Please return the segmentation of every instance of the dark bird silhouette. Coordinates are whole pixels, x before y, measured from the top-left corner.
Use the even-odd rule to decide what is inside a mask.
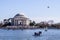
[[[47,8],[50,8],[48,5]]]

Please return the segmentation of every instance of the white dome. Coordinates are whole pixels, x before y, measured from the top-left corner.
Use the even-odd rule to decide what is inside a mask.
[[[24,17],[27,17],[25,13],[23,12],[19,13],[22,15],[24,15]]]
[[[20,18],[18,17],[27,18],[27,16],[25,16],[25,15],[22,11],[22,13],[19,13],[14,16],[14,18]]]

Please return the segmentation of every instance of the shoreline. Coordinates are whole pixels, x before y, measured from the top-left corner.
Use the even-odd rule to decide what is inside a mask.
[[[40,29],[44,29],[45,30],[44,28],[7,28],[3,27],[5,28],[0,28],[0,29],[11,30],[27,30],[25,29],[30,30]],[[50,29],[59,29],[57,28],[48,28],[47,30]]]
[[[0,28],[0,29],[11,30],[23,30],[28,29],[32,30],[37,29],[42,29],[46,30],[46,28],[40,28],[37,26],[3,26],[1,27]],[[56,28],[48,27],[47,30],[50,29],[60,29],[60,28]]]

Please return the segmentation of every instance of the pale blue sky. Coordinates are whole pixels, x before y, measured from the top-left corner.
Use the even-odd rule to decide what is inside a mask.
[[[4,20],[3,19],[12,17],[18,13],[23,12],[27,17],[28,15],[28,19],[29,18],[36,21],[37,22],[44,21],[53,20],[57,22],[60,22],[60,0],[0,0],[0,20]],[[47,8],[48,5],[50,8]]]

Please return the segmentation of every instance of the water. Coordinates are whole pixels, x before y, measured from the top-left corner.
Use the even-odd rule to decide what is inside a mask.
[[[48,31],[46,31],[43,29],[36,29],[32,30],[28,29],[24,30],[8,30],[0,29],[0,40],[60,40],[60,29],[48,29]],[[42,31],[42,32],[41,36],[36,36],[38,37],[33,36],[34,32],[40,32],[38,31]]]

